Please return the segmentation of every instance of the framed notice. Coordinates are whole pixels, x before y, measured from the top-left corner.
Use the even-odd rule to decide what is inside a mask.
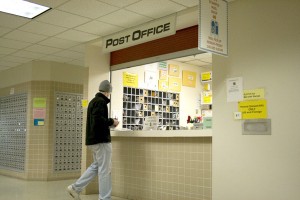
[[[183,70],[182,73],[182,84],[183,86],[194,87],[195,89],[196,83],[196,72],[189,71]]]
[[[180,72],[179,71],[179,66],[178,65],[170,64],[169,65],[169,76],[172,76],[179,77]]]
[[[171,91],[180,92],[181,90],[181,80],[180,78],[170,77],[169,78],[169,85],[168,83],[169,87],[170,92]]]
[[[160,80],[158,81],[159,85],[158,83],[159,87],[159,91],[167,91],[168,89],[168,81],[164,80]]]

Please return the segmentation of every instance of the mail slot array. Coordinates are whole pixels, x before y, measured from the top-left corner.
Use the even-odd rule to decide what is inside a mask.
[[[144,118],[148,116],[158,116],[159,122],[158,129],[163,130],[179,130],[179,93],[175,93],[169,92],[152,90],[135,88],[127,87],[123,87],[123,128],[134,130],[142,130],[143,128]]]
[[[83,115],[81,102],[82,102],[82,94],[76,94],[64,93],[60,92],[55,94],[55,130],[54,159],[54,170],[66,172],[67,171],[77,171],[81,169],[81,160],[82,138],[82,120]]]
[[[27,94],[19,94],[17,95],[12,95],[8,96],[0,97],[0,168],[17,171],[24,171],[25,165],[26,136],[27,130]]]

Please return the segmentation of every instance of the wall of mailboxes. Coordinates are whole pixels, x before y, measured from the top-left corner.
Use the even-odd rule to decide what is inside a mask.
[[[53,135],[54,139],[53,166],[53,172],[80,172],[81,164],[82,132],[82,120],[83,112],[81,103],[83,96],[82,94],[69,93],[63,92],[55,92],[53,103],[54,101],[54,131]],[[26,156],[26,138],[29,132],[27,125],[28,107],[29,102],[30,103],[27,92],[21,94],[9,95],[0,97],[0,169],[4,169],[10,171],[25,172]]]

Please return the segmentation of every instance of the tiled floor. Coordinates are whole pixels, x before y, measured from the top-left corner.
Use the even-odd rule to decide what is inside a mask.
[[[65,189],[73,180],[51,181],[46,182],[42,181],[27,181],[8,177],[0,175],[0,200],[72,200],[72,199]],[[98,195],[81,195],[81,200],[98,200]],[[113,197],[112,200],[126,200],[117,197]]]

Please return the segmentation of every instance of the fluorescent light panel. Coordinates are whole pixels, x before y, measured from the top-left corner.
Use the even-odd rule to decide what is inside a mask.
[[[21,0],[0,0],[0,11],[3,12],[19,16],[32,19],[37,16],[46,11],[50,9],[51,8],[47,7],[33,3],[27,1]]]

